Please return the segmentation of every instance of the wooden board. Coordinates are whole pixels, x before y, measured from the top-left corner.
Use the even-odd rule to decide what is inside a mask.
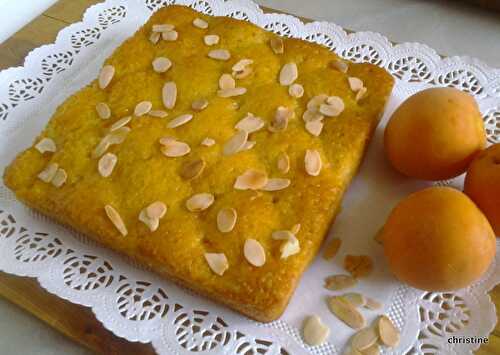
[[[0,272],[0,295],[24,309],[75,341],[100,354],[139,354],[144,355],[155,354],[151,344],[133,343],[118,337],[103,327],[89,308],[73,304],[49,293],[39,286],[35,279],[14,276]],[[44,13],[0,45],[0,70],[10,67],[22,65],[25,56],[33,49],[45,44],[54,42],[58,32],[63,28],[74,22],[80,21],[85,10],[90,6],[100,2],[100,0],[61,0]],[[500,323],[496,327],[489,337],[489,343],[481,346],[476,355],[489,355],[500,354]],[[500,308],[500,284],[489,293],[497,309],[497,315]],[[265,11],[276,12],[280,11],[264,8]]]

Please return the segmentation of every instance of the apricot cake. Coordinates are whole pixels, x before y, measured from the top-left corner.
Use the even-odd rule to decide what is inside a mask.
[[[210,17],[183,6],[168,6],[156,12],[136,34],[121,45],[104,64],[97,79],[65,101],[57,110],[33,146],[20,154],[5,171],[4,180],[22,202],[86,234],[105,246],[134,258],[162,275],[260,321],[271,321],[282,314],[302,274],[317,252],[332,221],[339,209],[343,193],[355,173],[392,89],[393,79],[386,71],[374,65],[349,63],[340,59],[326,47],[300,40],[280,37],[249,23],[225,17]]]

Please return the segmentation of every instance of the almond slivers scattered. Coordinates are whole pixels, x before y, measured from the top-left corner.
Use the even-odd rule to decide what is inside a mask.
[[[366,326],[366,321],[362,314],[349,302],[342,298],[343,297],[336,296],[328,298],[328,304],[330,311],[348,326],[354,329],[360,329]]]
[[[265,122],[259,117],[257,117],[250,113],[247,113],[247,116],[240,120],[235,126],[236,129],[239,130],[245,131],[249,134],[257,131],[264,127]]]
[[[220,276],[222,276],[229,266],[228,261],[224,253],[205,253],[204,256],[211,270],[215,273]]]
[[[49,183],[54,177],[59,167],[57,163],[50,163],[38,174],[38,178],[43,181],[47,183]]]
[[[106,65],[102,67],[98,78],[98,82],[100,89],[104,89],[108,86],[112,79],[115,73],[115,69],[114,66],[110,65]]]
[[[44,137],[34,146],[40,153],[51,152],[56,152],[56,145],[54,141],[50,138]]]
[[[105,205],[105,210],[106,214],[110,220],[119,232],[125,237],[128,233],[127,229],[121,217],[117,211],[110,205]]]
[[[99,159],[98,164],[98,170],[100,174],[102,177],[106,177],[110,176],[117,162],[117,157],[115,154],[111,153],[106,153]]]
[[[359,101],[365,97],[367,92],[367,88],[365,87],[361,88],[356,94],[355,99],[357,101]]]
[[[285,259],[300,252],[300,242],[292,231],[283,230],[281,231],[275,231],[272,235],[272,239],[277,240],[284,240],[285,242],[281,245],[280,249],[281,253],[281,259]]]
[[[179,116],[178,116],[175,118],[174,118],[167,124],[167,128],[175,128],[185,124],[192,120],[193,116],[192,114],[183,114]]]
[[[226,61],[230,59],[231,57],[231,55],[229,51],[225,49],[216,49],[209,51],[208,56],[209,57],[213,59],[224,61]]]
[[[153,70],[158,73],[163,73],[169,70],[172,65],[172,63],[168,58],[164,57],[156,57],[152,62]]]
[[[191,180],[196,178],[200,176],[204,169],[206,164],[204,160],[202,159],[197,159],[195,160],[190,162],[184,163],[181,169],[180,174],[181,177],[186,180]]]
[[[112,132],[117,130],[120,128],[125,126],[131,121],[132,117],[133,116],[127,116],[120,119],[111,125],[109,130]]]
[[[356,77],[349,77],[348,80],[349,85],[352,91],[356,92],[360,90],[364,87],[363,81],[360,79]]]
[[[222,74],[218,81],[219,85],[219,88],[222,90],[233,89],[236,87],[236,83],[234,79],[230,74],[226,73]]]
[[[288,91],[289,95],[295,98],[300,98],[302,97],[304,93],[304,89],[302,85],[297,83],[293,83],[295,84],[290,85]]]
[[[320,173],[322,168],[322,164],[321,157],[318,151],[314,150],[306,150],[305,159],[304,157],[305,167],[306,173],[312,176],[318,176]]]
[[[264,187],[262,187],[262,190],[267,191],[276,191],[281,190],[287,188],[290,184],[291,183],[290,179],[282,178],[270,178]]]
[[[288,126],[289,119],[293,118],[294,113],[292,109],[283,106],[279,106],[276,110],[276,112],[272,122],[270,124],[268,128],[271,132],[280,132],[285,130]]]
[[[147,114],[150,116],[154,117],[163,118],[168,116],[168,113],[166,111],[160,110],[152,110]]]
[[[170,24],[156,24],[152,26],[152,32],[158,32],[158,33],[170,31],[174,29],[175,28],[174,25]]]
[[[329,244],[327,246],[323,254],[324,259],[326,259],[328,260],[333,258],[337,253],[341,245],[341,240],[337,238],[333,238]]]
[[[170,30],[168,31],[162,32],[162,39],[166,41],[176,41],[178,38],[178,32],[174,30]]]
[[[357,281],[356,279],[349,275],[334,275],[327,277],[325,280],[325,288],[336,291],[341,290],[352,287],[356,285]]]
[[[266,258],[265,251],[261,244],[257,240],[251,239],[246,239],[244,246],[244,255],[247,261],[252,265],[257,267],[261,267],[265,264]]]
[[[220,97],[227,98],[236,96],[240,96],[246,93],[247,89],[243,87],[236,87],[234,88],[222,89],[217,91],[217,95]]]
[[[290,168],[290,160],[288,155],[284,152],[283,152],[279,154],[277,160],[277,168],[280,172],[285,174],[288,173],[288,172]]]
[[[298,77],[298,71],[297,66],[295,63],[291,62],[291,63],[284,64],[280,71],[279,76],[279,83],[283,86],[287,86],[292,84]]]
[[[331,117],[335,117],[339,115],[344,111],[345,107],[343,100],[339,97],[335,96],[332,96],[327,98],[323,104],[320,104],[319,108],[319,112],[324,115],[327,116]]]
[[[143,101],[139,103],[138,103],[135,108],[134,111],[134,115],[138,117],[141,116],[142,116],[150,112],[152,108],[152,103],[149,101]]]
[[[379,339],[379,335],[377,331],[374,327],[366,327],[357,332],[351,339],[351,346],[356,349],[362,351],[370,347],[376,343]]]
[[[238,72],[242,71],[247,67],[253,64],[254,61],[251,59],[246,58],[239,60],[237,63],[232,66],[232,71],[234,72]]]
[[[342,297],[356,307],[364,307],[367,302],[367,301],[366,297],[359,293],[353,292],[342,295]]]
[[[400,334],[398,330],[387,316],[381,315],[377,323],[380,339],[383,344],[389,347],[395,347],[399,344],[400,338]]]
[[[268,180],[267,174],[264,172],[252,169],[249,169],[242,174],[243,175],[238,176],[234,184],[234,188],[238,190],[248,190],[246,189],[254,190],[258,190],[263,188],[267,184]]]
[[[275,54],[283,54],[284,52],[284,44],[282,39],[278,37],[274,37],[270,39],[270,46],[272,50]]]
[[[95,108],[98,115],[101,119],[106,119],[110,118],[111,114],[111,111],[109,107],[106,103],[102,102],[99,102],[101,103],[96,104]]]
[[[306,318],[304,322],[303,331],[303,336],[305,343],[311,346],[315,346],[320,345],[324,343],[328,337],[330,333],[330,329],[324,324],[318,316],[314,315]]]
[[[207,99],[201,98],[203,99],[198,99],[192,102],[191,107],[194,111],[201,111],[205,109],[208,105],[209,103]]]
[[[343,73],[347,73],[348,69],[348,64],[345,62],[339,59],[338,59],[330,62],[330,67],[339,71]]]
[[[224,144],[223,153],[225,155],[231,155],[236,153],[242,150],[244,146],[248,139],[248,132],[243,130],[240,130]]]
[[[189,198],[186,202],[186,207],[189,211],[194,212],[202,211],[210,207],[213,203],[215,199],[213,195],[209,193],[198,193]]]
[[[204,37],[204,41],[205,45],[210,46],[211,46],[215,45],[219,43],[219,39],[220,39],[218,35],[205,35]]]
[[[323,120],[317,120],[313,121],[309,121],[305,123],[305,127],[308,132],[312,135],[318,137],[321,133],[323,129],[324,123],[321,121]]]
[[[66,182],[67,178],[67,174],[65,170],[61,168],[58,168],[54,176],[51,181],[52,185],[58,188],[60,187]]]
[[[208,23],[204,20],[199,18],[195,18],[192,23],[195,27],[202,29],[207,29],[208,27]]]
[[[169,82],[165,83],[162,89],[162,100],[165,107],[165,108],[169,109],[173,109],[175,105],[177,96],[177,87],[175,83],[175,82],[170,81],[172,82]]]
[[[237,217],[237,213],[235,209],[233,208],[223,208],[218,212],[217,217],[217,226],[219,231],[223,233],[227,233],[232,231],[233,230],[236,223]]]
[[[174,139],[172,138],[167,137],[160,139],[161,151],[165,156],[170,157],[180,157],[188,154],[191,150],[188,144]]]
[[[167,211],[167,207],[162,201],[157,201],[152,203],[142,210],[139,215],[139,220],[143,222],[149,228],[152,233],[157,230],[159,226],[159,220],[164,217]]]
[[[215,140],[209,137],[207,137],[203,139],[200,144],[207,147],[213,146],[216,143]]]

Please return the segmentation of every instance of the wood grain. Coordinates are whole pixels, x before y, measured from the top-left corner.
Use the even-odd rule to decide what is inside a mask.
[[[37,282],[33,279],[10,275],[0,272],[0,295],[26,310],[75,341],[100,354],[155,354],[151,344],[133,343],[116,336],[104,328],[95,317],[89,308],[73,304],[49,293],[39,286]],[[0,45],[0,70],[10,67],[22,65],[25,57],[31,50],[45,44],[54,42],[58,32],[69,24],[80,21],[85,10],[90,6],[100,2],[100,0],[60,0],[59,2]],[[489,337],[489,343],[481,346],[476,355],[500,355],[500,323],[496,327]],[[497,309],[497,314],[500,307],[500,284],[489,293]],[[264,10],[278,12],[271,9]]]

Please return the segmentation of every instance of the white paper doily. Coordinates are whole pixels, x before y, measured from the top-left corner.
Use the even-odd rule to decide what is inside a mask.
[[[11,192],[0,182],[0,269],[11,274],[34,277],[50,292],[75,303],[90,307],[104,326],[120,336],[132,341],[151,342],[159,354],[267,354],[271,355],[302,354],[340,354],[353,332],[329,313],[324,299],[331,293],[322,287],[324,277],[341,271],[340,265],[345,254],[369,254],[375,259],[376,272],[353,289],[383,301],[384,308],[402,332],[400,347],[393,350],[384,349],[385,354],[466,354],[479,346],[475,344],[451,344],[446,340],[451,336],[488,336],[496,324],[495,308],[487,293],[500,279],[500,262],[498,256],[483,280],[464,290],[446,293],[423,292],[400,284],[388,273],[380,246],[373,241],[373,237],[397,201],[404,196],[427,185],[397,176],[385,161],[382,150],[381,137],[386,118],[405,97],[424,88],[432,86],[452,86],[473,94],[477,99],[484,117],[489,143],[500,142],[500,70],[495,70],[475,59],[464,57],[441,58],[435,51],[425,45],[413,43],[393,45],[382,35],[370,32],[348,34],[335,24],[324,22],[303,23],[295,17],[281,14],[263,14],[257,5],[247,0],[129,0],[109,0],[88,9],[82,22],[71,25],[60,32],[55,43],[38,48],[27,55],[24,66],[0,72],[0,170],[19,152],[30,144],[61,102],[96,77],[102,63],[123,40],[132,35],[154,10],[171,3],[186,4],[208,14],[229,16],[250,21],[271,31],[324,44],[344,57],[357,62],[370,62],[384,67],[398,79],[382,123],[376,133],[360,172],[346,194],[342,211],[330,233],[344,240],[341,250],[334,263],[317,258],[305,274],[283,317],[269,324],[260,324],[176,286],[96,245],[77,233],[53,222],[17,202]],[[300,325],[305,316],[318,313],[332,329],[328,344],[309,348],[300,340]],[[439,182],[461,187],[462,179]],[[376,312],[366,311],[367,320],[376,318]]]

